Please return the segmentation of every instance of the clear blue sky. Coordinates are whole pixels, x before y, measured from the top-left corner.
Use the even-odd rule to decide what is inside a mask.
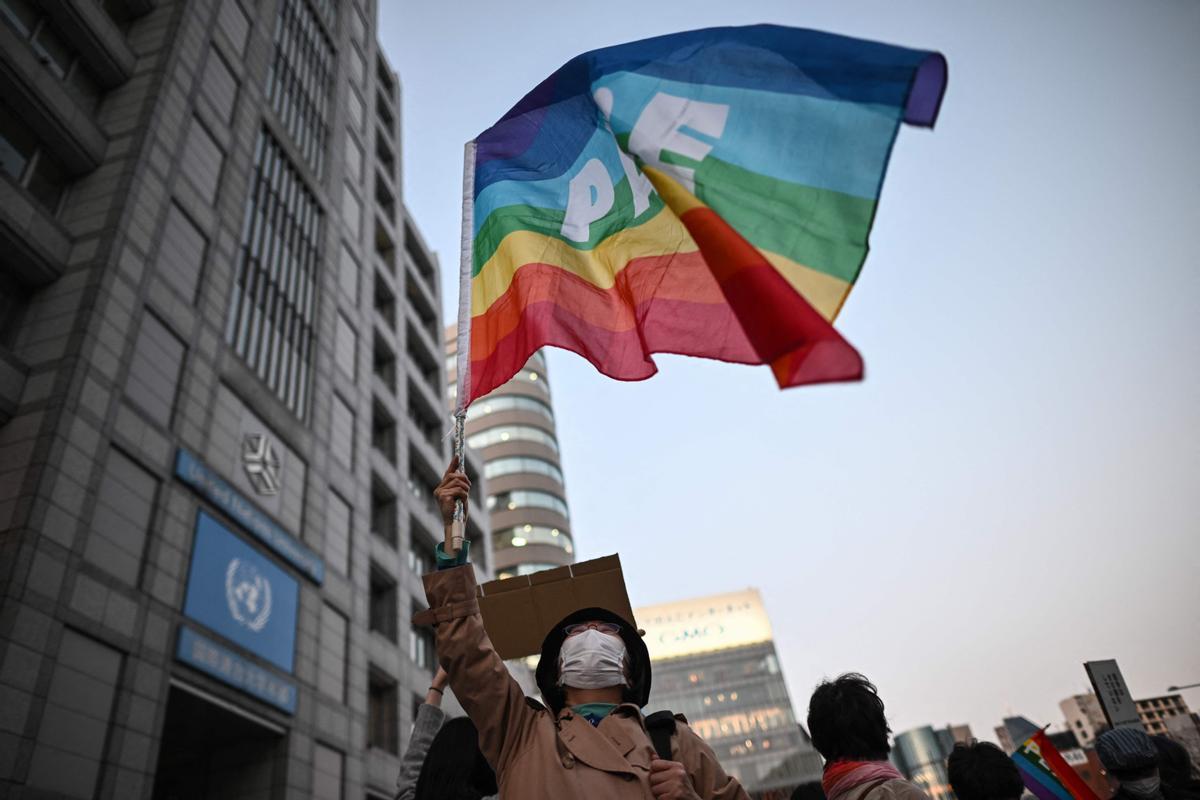
[[[537,82],[578,52],[662,33],[721,24],[779,23],[943,51],[951,79],[936,131],[902,129],[883,193],[867,265],[837,325],[866,358],[867,378],[858,384],[777,391],[767,369],[659,356],[660,375],[639,385],[608,381],[571,353],[551,351],[549,364],[579,557],[621,552],[635,606],[757,585],[767,602],[795,706],[802,718],[809,692],[820,677],[860,669],[879,684],[894,728],[967,721],[982,739],[1009,712],[1058,723],[1057,700],[1086,688],[1082,660],[1116,657],[1136,697],[1200,679],[1200,274],[1195,246],[1200,237],[1200,2],[1186,1],[1014,3],[759,0],[560,3],[526,1],[414,3],[381,0],[381,39],[402,83],[405,199],[442,262],[447,320],[455,313],[462,144],[490,124]]]

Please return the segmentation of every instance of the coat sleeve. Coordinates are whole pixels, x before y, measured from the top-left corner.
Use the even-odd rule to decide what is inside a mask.
[[[444,720],[445,716],[441,709],[423,702],[419,707],[408,747],[403,756],[397,782],[396,800],[412,800],[415,796],[418,779],[426,756],[434,739]]]
[[[498,781],[507,767],[530,739],[539,712],[530,707],[520,686],[512,677],[487,636],[478,607],[474,568],[469,564],[428,574],[422,577],[430,610],[414,617],[416,623],[431,622],[436,625],[436,648],[438,661],[447,671],[451,688],[479,732],[480,749],[497,774]]]
[[[684,766],[691,780],[693,787],[702,800],[750,800],[750,797],[737,779],[725,773],[711,747],[686,724],[678,723],[676,730],[676,756]]]

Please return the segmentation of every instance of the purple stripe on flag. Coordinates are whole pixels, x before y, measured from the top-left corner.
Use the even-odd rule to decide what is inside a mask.
[[[1018,751],[1011,757],[1022,775],[1023,781],[1028,789],[1041,800],[1075,800],[1065,786],[1055,778],[1052,774],[1048,774],[1034,766],[1029,760]]]
[[[919,65],[913,79],[905,109],[904,121],[915,126],[932,127],[936,121],[946,86],[948,69],[945,58],[939,53],[931,53]]]

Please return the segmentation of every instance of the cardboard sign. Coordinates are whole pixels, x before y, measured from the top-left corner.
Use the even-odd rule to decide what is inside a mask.
[[[485,628],[495,649],[504,660],[540,654],[542,641],[553,625],[575,611],[590,607],[601,607],[619,615],[633,626],[634,617],[628,596],[618,555],[614,554],[529,575],[491,581],[479,587],[479,605]]]

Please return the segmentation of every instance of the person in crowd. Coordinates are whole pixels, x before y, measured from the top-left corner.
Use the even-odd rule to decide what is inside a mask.
[[[1015,763],[1002,749],[990,742],[975,742],[969,743],[957,743],[948,758],[947,764],[949,780],[957,800],[1019,800],[1025,789],[1023,780]]]
[[[1150,737],[1157,751],[1157,759],[1160,777],[1170,791],[1187,796],[1192,800],[1200,800],[1200,781],[1197,777],[1188,750],[1181,744],[1163,733]]]
[[[1158,750],[1148,734],[1140,728],[1124,727],[1105,731],[1097,737],[1095,745],[1096,752],[1114,789],[1113,800],[1190,800],[1190,795],[1164,783],[1160,775]]]
[[[921,789],[906,780],[888,760],[890,749],[888,738],[890,730],[885,717],[884,706],[874,685],[861,674],[847,672],[833,681],[824,681],[816,687],[810,700],[807,721],[813,745],[826,761],[821,785],[828,800],[930,800]]]
[[[750,800],[742,785],[724,772],[711,748],[682,721],[676,722],[668,743],[670,759],[658,757],[641,711],[650,696],[651,670],[648,652],[633,624],[608,609],[588,608],[570,615],[546,632],[536,673],[537,683],[548,708],[526,697],[490,643],[479,612],[473,568],[468,564],[469,542],[452,557],[438,545],[438,570],[423,577],[429,608],[414,617],[415,623],[435,623],[437,657],[448,673],[449,685],[478,729],[480,748],[495,770],[502,798],[578,798],[684,800]],[[434,493],[449,532],[456,500],[467,505],[470,482],[454,458]]]
[[[419,707],[408,747],[403,757],[397,783],[396,800],[485,800],[497,794],[495,774],[479,749],[477,732],[473,723],[467,718],[446,719],[441,707],[448,676],[440,666],[427,692],[425,700]]]

